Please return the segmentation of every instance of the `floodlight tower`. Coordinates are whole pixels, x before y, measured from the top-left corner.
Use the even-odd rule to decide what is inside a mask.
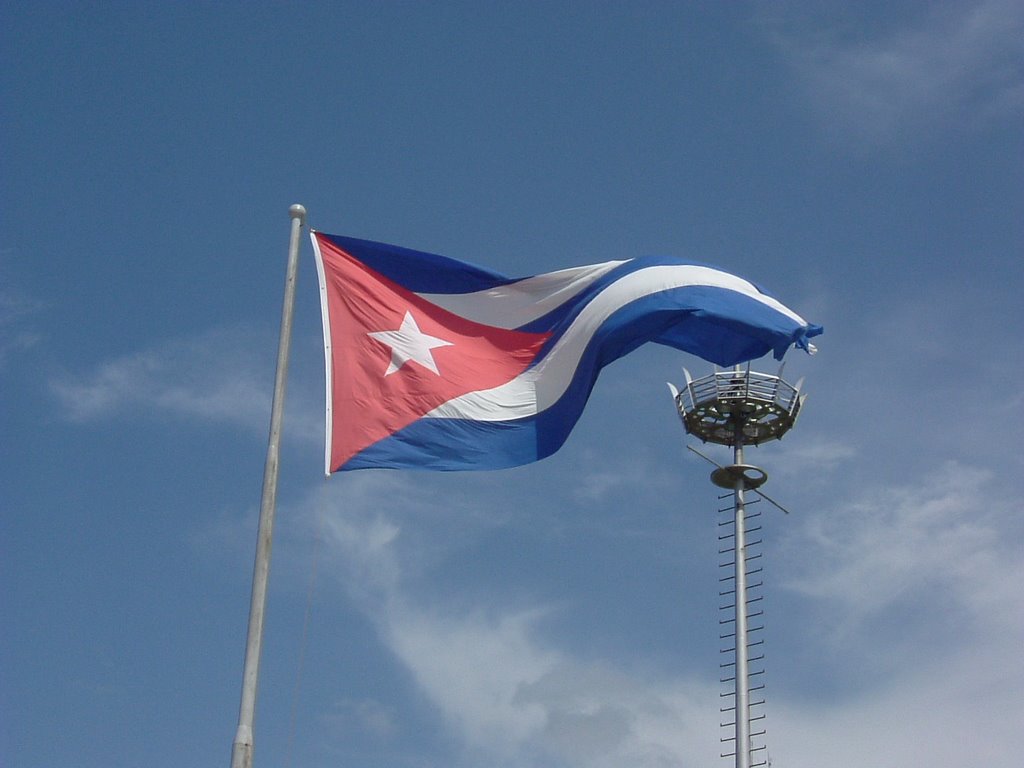
[[[722,634],[722,640],[733,639],[732,648],[721,649],[723,653],[733,653],[733,661],[721,664],[723,669],[734,668],[732,677],[723,676],[722,683],[734,682],[734,690],[721,696],[734,697],[733,705],[720,711],[733,713],[732,723],[722,723],[723,727],[733,726],[733,735],[721,740],[734,744],[734,751],[721,757],[735,756],[735,768],[752,768],[766,762],[752,763],[753,754],[766,748],[752,744],[752,737],[764,735],[764,730],[751,734],[751,723],[764,717],[753,713],[751,708],[763,704],[763,700],[750,702],[751,691],[762,689],[763,685],[751,686],[751,677],[764,671],[750,672],[750,662],[764,659],[763,654],[751,659],[750,648],[764,641],[750,642],[749,635],[764,627],[749,627],[749,620],[763,613],[750,607],[762,597],[748,598],[748,588],[760,587],[762,583],[748,584],[748,578],[762,569],[748,565],[761,554],[751,554],[750,548],[762,542],[747,540],[747,534],[761,528],[747,529],[746,492],[752,491],[776,506],[775,502],[757,490],[767,479],[766,471],[744,462],[744,447],[781,438],[794,424],[806,396],[799,393],[802,380],[794,386],[783,380],[781,366],[777,375],[753,372],[748,365],[723,371],[717,369],[710,375],[694,380],[684,367],[686,383],[682,391],[669,384],[677,408],[687,433],[704,441],[733,447],[733,464],[719,467],[710,475],[714,485],[732,491],[733,502],[731,519],[721,522],[722,526],[732,525],[732,532],[719,536],[720,541],[732,540],[732,545],[719,550],[721,554],[733,553],[732,562],[720,564],[733,572],[719,581],[727,583],[732,580],[732,588],[720,591],[721,597],[732,596],[733,604],[722,606],[723,610],[733,609],[731,618],[720,621],[721,625],[734,624],[734,632]]]

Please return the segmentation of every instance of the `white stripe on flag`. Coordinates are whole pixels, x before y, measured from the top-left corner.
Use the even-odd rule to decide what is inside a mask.
[[[663,265],[645,268],[629,274],[609,285],[583,308],[566,331],[540,363],[504,385],[487,390],[477,391],[452,399],[426,414],[426,418],[469,419],[479,421],[504,421],[532,416],[552,406],[565,392],[574,376],[587,345],[594,334],[615,311],[634,301],[663,291],[690,286],[706,286],[727,289],[751,298],[803,325],[807,324],[805,320],[773,298],[763,294],[751,283],[739,277],[707,267],[689,265],[667,266]]]
[[[511,329],[519,328],[543,316],[573,298],[602,276],[627,261],[613,261],[604,263],[567,269],[525,278],[516,282],[476,292],[464,294],[417,294],[428,301],[469,320],[496,327]]]

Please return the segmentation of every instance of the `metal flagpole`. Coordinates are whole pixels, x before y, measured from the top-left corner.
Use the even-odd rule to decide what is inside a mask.
[[[239,719],[232,751],[231,768],[251,768],[253,756],[253,726],[262,640],[277,488],[280,437],[286,386],[300,237],[307,210],[301,205],[295,204],[290,207],[291,227],[284,299],[267,456],[265,466],[254,569]]]

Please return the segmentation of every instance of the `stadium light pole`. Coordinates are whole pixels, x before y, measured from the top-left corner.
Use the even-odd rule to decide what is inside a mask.
[[[749,669],[747,607],[747,579],[745,523],[745,474],[741,471],[735,473],[734,486],[734,580],[735,676],[734,698],[735,706],[735,768],[750,768],[751,741],[750,736]],[[734,466],[743,467],[743,419],[735,419]]]
[[[696,450],[690,449],[718,467],[711,475],[712,484],[733,493],[732,532],[719,537],[720,541],[732,538],[733,544],[719,553],[733,552],[733,563],[721,563],[720,567],[732,566],[732,574],[720,580],[732,580],[733,588],[720,593],[723,597],[732,594],[733,606],[723,605],[722,610],[732,609],[732,617],[719,623],[733,622],[733,632],[721,635],[721,639],[733,638],[731,651],[734,659],[719,666],[733,669],[733,678],[723,677],[722,682],[734,681],[733,690],[721,696],[733,696],[733,707],[722,707],[722,712],[733,711],[733,722],[721,724],[732,729],[733,735],[722,739],[735,745],[732,753],[724,753],[721,757],[735,757],[735,768],[754,768],[767,762],[752,763],[752,755],[767,748],[752,744],[752,737],[764,735],[765,731],[751,732],[751,720],[763,720],[763,715],[753,716],[751,708],[764,704],[763,700],[751,702],[751,677],[761,672],[750,672],[750,635],[764,626],[750,627],[749,622],[751,604],[760,598],[748,599],[748,588],[762,585],[749,583],[750,570],[747,565],[758,555],[750,555],[750,548],[760,542],[747,540],[746,491],[751,491],[782,510],[787,511],[758,489],[768,478],[763,469],[744,463],[744,448],[781,438],[794,425],[806,396],[800,393],[802,381],[793,386],[782,379],[782,368],[776,376],[752,371],[748,363],[745,370],[738,366],[694,380],[684,368],[686,383],[681,391],[673,385],[669,386],[686,432],[704,441],[733,447],[733,465],[721,466]]]

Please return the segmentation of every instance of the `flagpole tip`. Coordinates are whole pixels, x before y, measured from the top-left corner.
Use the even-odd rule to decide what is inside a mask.
[[[306,208],[300,204],[293,204],[289,209],[289,216],[294,219],[299,219],[304,222],[306,215]]]

